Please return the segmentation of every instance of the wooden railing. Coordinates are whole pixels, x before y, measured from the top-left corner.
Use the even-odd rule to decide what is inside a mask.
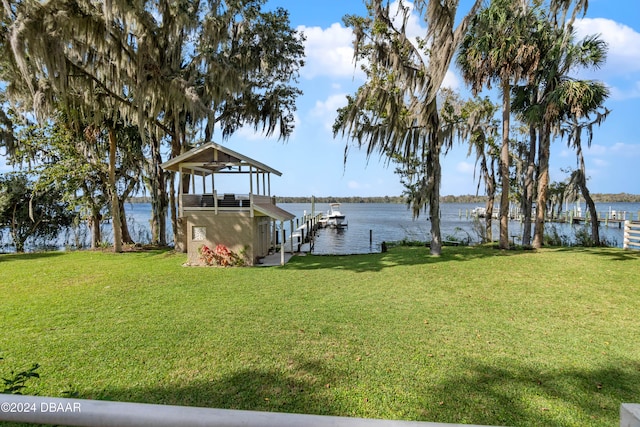
[[[183,194],[182,199],[183,207],[189,209],[198,208],[202,208],[214,210],[218,211],[218,208],[250,208],[251,206],[250,195],[228,194],[220,194],[214,193],[212,194]]]
[[[640,250],[640,221],[631,221],[627,220],[625,223],[624,235],[623,246],[624,249],[631,249]]]

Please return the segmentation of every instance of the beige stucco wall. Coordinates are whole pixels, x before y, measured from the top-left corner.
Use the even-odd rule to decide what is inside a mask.
[[[245,251],[247,264],[253,265],[257,257],[267,255],[270,241],[270,221],[268,217],[251,217],[250,212],[234,212],[230,213],[220,212],[217,215],[213,212],[202,211],[198,212],[189,212],[186,216],[186,234],[188,262],[194,265],[202,264],[198,250],[205,244],[213,250],[218,244],[223,244],[232,251],[239,254],[243,250]],[[206,239],[193,241],[193,227],[206,227]]]

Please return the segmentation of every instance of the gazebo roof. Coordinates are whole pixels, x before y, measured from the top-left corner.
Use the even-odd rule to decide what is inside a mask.
[[[237,168],[233,173],[249,173],[251,168],[256,173],[271,173],[281,176],[281,172],[266,165],[214,142],[209,142],[190,150],[161,164],[161,166],[164,170],[179,171],[181,166],[183,173],[195,175],[208,175],[218,173],[226,173],[225,169]],[[246,166],[246,171],[241,169]]]

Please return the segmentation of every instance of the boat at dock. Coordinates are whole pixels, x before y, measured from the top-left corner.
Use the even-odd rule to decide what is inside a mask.
[[[334,228],[344,227],[348,225],[345,215],[340,211],[341,205],[340,203],[331,203],[330,208],[326,215],[321,220],[321,224],[323,224],[327,227],[336,227]]]
[[[476,207],[471,210],[471,214],[479,218],[484,218],[486,215],[486,208],[482,207]]]

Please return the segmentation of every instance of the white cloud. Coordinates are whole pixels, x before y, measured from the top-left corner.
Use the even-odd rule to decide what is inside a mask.
[[[574,155],[575,154],[567,149],[564,149],[560,151],[559,156],[561,158],[567,158]]]
[[[603,145],[596,144],[592,144],[590,148],[586,148],[586,154],[593,155],[601,156],[607,153],[608,147]]]
[[[471,163],[462,161],[462,162],[457,163],[456,168],[456,170],[460,173],[468,174],[472,174],[474,171],[474,165]]]
[[[627,157],[631,157],[640,156],[640,140],[638,144],[618,142],[610,146],[595,144],[591,145],[591,147],[585,149],[585,155],[603,157],[618,157],[622,156]]]
[[[352,190],[357,190],[363,188],[363,186],[358,182],[353,180],[348,182],[348,188]]]
[[[450,69],[446,73],[441,87],[445,87],[451,89],[455,91],[459,90],[462,85],[461,78]]]
[[[305,45],[306,61],[305,65],[301,72],[305,78],[310,79],[320,76],[324,76],[364,80],[365,76],[359,65],[354,63],[353,35],[351,29],[345,27],[338,23],[334,23],[329,28],[299,26],[298,30],[304,33],[306,37]],[[417,46],[417,38],[426,36],[426,27],[422,25],[419,15],[413,12],[413,4],[406,2],[411,12],[406,23],[406,33],[410,40]],[[450,69],[446,74],[442,85],[457,91],[462,85],[461,78]],[[401,17],[398,13],[398,2],[396,1],[390,4],[390,13],[397,27],[401,27]],[[335,83],[334,89],[339,89]],[[426,56],[422,58],[426,61]]]
[[[608,49],[607,62],[605,66],[607,73],[622,75],[632,72],[640,71],[640,34],[630,27],[605,18],[585,18],[576,21],[575,26],[578,39],[593,34],[599,34],[604,41],[608,43]]]
[[[623,155],[626,157],[633,157],[640,156],[640,144],[628,144],[619,142],[610,147],[610,151],[617,155]]]
[[[331,113],[335,113],[336,109],[345,106],[347,103],[346,94],[334,94],[336,95],[331,95],[324,101],[317,101],[311,113],[316,116],[320,116],[324,115],[328,112]]]
[[[311,111],[311,116],[321,121],[324,129],[331,132],[337,113],[337,109],[347,105],[346,94],[335,94],[330,96],[324,101],[316,101],[315,105]]]
[[[277,128],[271,136],[267,137],[262,131],[262,127],[259,125],[257,132],[252,125],[247,125],[235,131],[234,136],[239,138],[252,141],[263,140],[277,140],[280,136]],[[302,122],[299,116],[294,112],[294,129],[292,134],[289,138],[293,139],[297,131],[301,126]],[[222,134],[218,134],[213,136],[215,141],[217,136]]]
[[[362,72],[354,65],[353,56],[353,35],[351,29],[343,27],[340,23],[334,23],[328,28],[299,26],[298,30],[304,33],[306,37],[305,46],[306,62],[301,72],[305,78],[312,79],[318,76],[347,77],[362,76]]]
[[[605,160],[598,158],[596,158],[592,160],[593,164],[597,167],[606,167],[610,165],[610,163]]]

